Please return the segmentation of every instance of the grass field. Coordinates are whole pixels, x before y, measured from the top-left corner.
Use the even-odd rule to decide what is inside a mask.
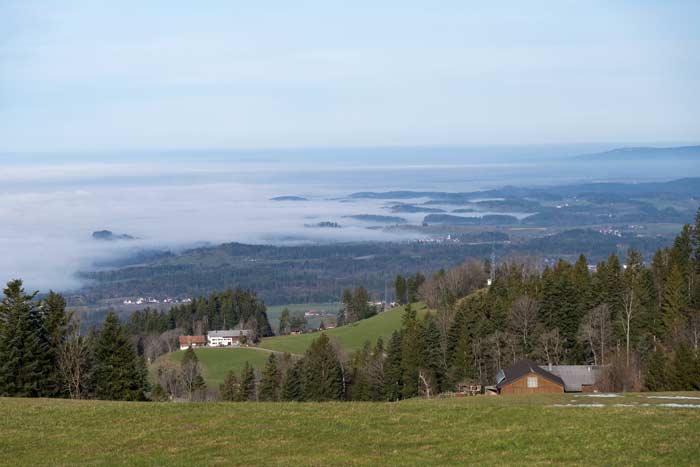
[[[342,349],[346,351],[353,351],[361,348],[366,340],[374,343],[378,337],[382,337],[386,343],[391,336],[392,332],[400,328],[403,311],[403,307],[398,307],[368,319],[334,329],[326,331],[327,335],[333,339],[337,339]],[[314,339],[318,337],[317,333],[292,336],[279,336],[263,339],[259,346],[266,349],[302,355]],[[424,314],[427,309],[424,304],[414,304],[413,306],[419,314]]]
[[[267,313],[268,319],[274,331],[277,332],[279,325],[279,318],[283,310],[287,308],[291,313],[296,312],[305,312],[311,310],[323,311],[332,315],[335,317],[340,309],[343,307],[343,303],[312,303],[308,304],[294,304],[274,306],[267,306]],[[307,321],[310,326],[316,328],[320,325],[321,319],[316,317],[307,317]],[[329,320],[333,322],[335,320]]]
[[[269,352],[252,348],[204,348],[195,350],[197,356],[203,368],[203,375],[209,388],[218,388],[223,381],[226,374],[232,369],[239,376],[246,360],[256,369],[262,369],[269,357]],[[184,355],[184,351],[178,351],[169,355],[175,362],[180,362]]]
[[[650,399],[647,394],[595,399],[567,395],[492,397],[406,401],[398,403],[202,403],[182,404],[13,399],[0,399],[0,465],[323,465],[635,465],[697,465],[700,461],[700,393],[687,394],[698,399]]]

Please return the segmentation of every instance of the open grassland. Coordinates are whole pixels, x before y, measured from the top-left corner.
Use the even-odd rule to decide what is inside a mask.
[[[521,465],[525,464],[588,465],[697,465],[700,460],[700,393],[686,395],[697,399],[651,399],[647,393],[608,399],[562,395],[494,397],[407,401],[396,403],[202,403],[183,404],[14,399],[0,399],[0,465],[343,465]]]
[[[195,352],[203,369],[203,375],[209,388],[218,388],[223,381],[227,373],[232,370],[239,376],[247,360],[255,369],[262,369],[267,361],[269,357],[270,352],[253,348],[203,348],[201,349],[196,349]],[[179,363],[182,359],[184,355],[185,351],[178,351],[169,355],[174,361]]]
[[[348,352],[360,349],[368,339],[373,345],[378,337],[382,337],[386,344],[394,331],[400,329],[402,316],[404,311],[404,307],[398,307],[368,319],[362,320],[352,324],[325,331],[332,340],[337,340],[343,350]],[[312,333],[293,336],[279,336],[263,339],[259,347],[277,351],[298,354],[304,353],[314,339],[318,337],[318,333]],[[425,313],[427,309],[424,304],[412,304],[413,308],[418,312],[419,316]]]
[[[323,320],[327,323],[330,322],[334,322],[334,318],[337,314],[339,310],[343,308],[343,303],[310,303],[308,304],[296,304],[269,306],[267,308],[267,313],[268,319],[274,331],[277,332],[279,325],[280,316],[285,308],[289,310],[290,313],[301,312],[305,312],[311,310],[321,311],[334,317],[330,319]],[[309,325],[316,328],[320,325],[321,319],[320,317],[307,317],[307,321]]]

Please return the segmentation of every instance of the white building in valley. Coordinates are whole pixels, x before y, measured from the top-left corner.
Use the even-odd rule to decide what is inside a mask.
[[[209,331],[207,335],[207,340],[208,346],[213,347],[238,346],[251,335],[251,330],[216,330],[214,331]]]

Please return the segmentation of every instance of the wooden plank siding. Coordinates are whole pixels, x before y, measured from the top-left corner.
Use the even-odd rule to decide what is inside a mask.
[[[563,393],[565,388],[561,385],[534,373],[529,373],[503,386],[500,391],[501,394],[528,394],[551,393]],[[528,377],[537,378],[537,388],[528,388]]]

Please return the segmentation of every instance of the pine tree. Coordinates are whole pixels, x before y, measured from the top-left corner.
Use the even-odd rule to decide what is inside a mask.
[[[395,292],[396,300],[399,305],[404,305],[407,301],[407,285],[406,280],[402,275],[397,275],[395,279]]]
[[[289,366],[287,371],[282,389],[282,399],[286,401],[303,401],[303,385],[302,381],[303,375],[303,360],[299,358],[293,365]]]
[[[44,325],[39,309],[33,300],[36,294],[26,294],[23,288],[21,279],[9,282],[4,290],[4,297],[0,305],[0,395],[24,397],[34,397],[50,395],[46,390],[46,381],[51,375],[50,361],[51,357],[49,352]]]
[[[670,372],[671,389],[677,391],[689,391],[698,390],[696,375],[696,366],[695,357],[689,346],[683,341],[678,347],[674,355]]]
[[[289,330],[289,325],[290,313],[288,309],[284,308],[280,316],[279,322],[279,326],[278,335],[285,335],[289,334],[290,328]]]
[[[276,358],[274,353],[271,353],[268,359],[268,361],[263,371],[259,390],[258,399],[261,401],[275,401],[279,400],[280,382],[280,377]]]
[[[674,265],[666,281],[661,307],[662,313],[662,324],[664,335],[671,338],[675,337],[677,329],[681,326],[687,305],[686,296],[684,292],[684,279],[680,268]]]
[[[226,375],[223,382],[220,387],[220,394],[221,400],[231,402],[235,401],[237,399],[238,391],[239,386],[237,377],[233,371],[229,371]]]
[[[647,367],[644,380],[644,386],[646,390],[656,392],[670,389],[668,361],[666,354],[660,346],[657,346],[654,352],[652,352]]]
[[[95,395],[98,399],[115,400],[145,400],[148,387],[145,365],[142,359],[138,358],[131,342],[115,314],[111,311],[107,316],[95,342],[92,378],[92,384]]]
[[[254,401],[256,398],[255,375],[252,366],[246,361],[241,373],[239,388],[236,399],[238,401]]]
[[[384,363],[384,386],[385,398],[390,401],[395,401],[400,399],[402,395],[403,379],[401,361],[402,348],[401,341],[401,335],[398,331],[394,331],[389,343],[386,360]]]
[[[343,378],[341,365],[327,335],[323,332],[319,338],[315,339],[305,354],[304,362],[303,385],[303,389],[304,399],[314,401],[339,400],[343,395]]]
[[[420,330],[420,338],[419,340],[420,354],[419,358],[423,384],[431,387],[423,389],[432,393],[442,392],[444,383],[446,371],[442,362],[442,356],[440,338],[440,333],[434,320],[431,315],[423,323]]]
[[[406,307],[403,317],[403,327],[401,333],[402,350],[401,355],[402,385],[402,394],[403,398],[410,398],[418,395],[419,389],[419,370],[421,350],[420,341],[420,332],[418,323],[416,317],[416,313],[409,304]]]

